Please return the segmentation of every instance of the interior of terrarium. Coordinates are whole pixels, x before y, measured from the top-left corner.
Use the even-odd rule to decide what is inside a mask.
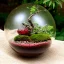
[[[49,21],[50,17],[48,16],[47,15],[48,19],[45,20],[41,18],[43,18],[42,15],[44,15],[44,17],[45,19],[45,17],[47,13],[46,11],[48,10],[44,9],[42,10],[40,6],[34,5],[30,5],[32,6],[26,6],[25,8],[29,10],[29,14],[27,18],[25,19],[23,20],[25,21],[20,21],[20,19],[24,16],[22,15],[18,15],[21,17],[16,16],[16,20],[12,20],[15,21],[15,22],[9,23],[11,24],[8,23],[10,19],[12,22],[10,15],[8,20],[7,18],[7,22],[8,21],[5,25],[5,29],[6,27],[5,32],[8,34],[7,37],[10,42],[21,43],[38,43],[50,40],[52,39],[50,38],[56,36],[54,35],[55,33],[55,29],[53,28],[56,28],[52,25],[54,24],[51,19],[50,22],[50,23],[45,21],[48,20]],[[12,17],[15,15],[13,14],[17,12],[17,11],[11,14],[14,15]],[[26,12],[28,13],[27,10]],[[18,19],[18,22],[16,22],[17,21]],[[12,28],[13,27],[15,28]]]

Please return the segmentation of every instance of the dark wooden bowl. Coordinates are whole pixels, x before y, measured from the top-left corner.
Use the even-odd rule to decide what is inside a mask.
[[[10,44],[13,50],[15,50],[15,51],[23,56],[31,57],[40,55],[41,54],[46,51],[49,47],[51,43],[51,40],[47,40],[47,41],[35,43],[18,43],[14,41],[10,41]]]

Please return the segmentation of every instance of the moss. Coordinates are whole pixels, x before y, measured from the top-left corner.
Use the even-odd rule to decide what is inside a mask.
[[[39,42],[49,40],[51,39],[49,35],[47,34],[32,34],[31,36],[23,35],[17,35],[14,39],[14,41],[30,41]]]
[[[35,42],[45,41],[46,40],[50,40],[51,39],[49,35],[47,34],[34,34],[30,36],[31,40]]]
[[[14,41],[30,41],[30,37],[25,35],[17,35],[14,39]]]

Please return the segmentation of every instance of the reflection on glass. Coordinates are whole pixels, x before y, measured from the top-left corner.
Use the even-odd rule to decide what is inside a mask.
[[[42,16],[36,15],[33,17],[33,21],[34,21],[41,26],[45,26],[46,24],[46,20],[45,22],[44,18],[40,17]]]

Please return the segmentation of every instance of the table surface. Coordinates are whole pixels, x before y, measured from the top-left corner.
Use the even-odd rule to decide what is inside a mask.
[[[12,47],[10,47],[8,42],[5,36],[5,35],[4,31],[0,30],[0,64],[64,64],[64,41],[54,40],[53,40],[50,48],[48,49],[50,50],[48,50],[43,54],[40,56],[36,58],[30,58],[32,59],[28,58],[22,58],[21,56],[17,55],[17,53],[10,48]]]

